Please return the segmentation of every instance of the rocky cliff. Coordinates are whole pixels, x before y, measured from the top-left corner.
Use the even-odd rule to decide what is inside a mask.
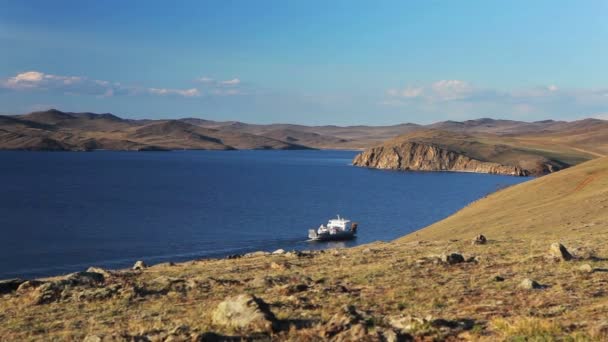
[[[536,165],[530,170],[517,165],[510,165],[489,161],[484,161],[473,158],[461,152],[457,152],[429,143],[424,143],[412,141],[406,141],[396,145],[384,145],[371,148],[357,155],[352,164],[356,166],[381,169],[400,170],[439,171],[452,171],[497,174],[519,176],[540,175],[560,169],[551,163],[545,165]]]

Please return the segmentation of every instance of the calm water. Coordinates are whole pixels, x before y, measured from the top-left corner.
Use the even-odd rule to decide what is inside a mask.
[[[139,258],[150,264],[169,260],[176,261],[209,256],[219,256],[258,250],[323,248],[359,244],[379,240],[391,240],[444,218],[469,203],[501,187],[521,182],[524,178],[464,173],[404,173],[357,168],[349,165],[356,152],[346,151],[184,151],[180,152],[100,152],[88,153],[0,152],[0,179],[2,183],[0,201],[0,278],[41,276],[82,270],[92,265],[114,268],[131,266]],[[327,221],[338,213],[360,223],[359,238],[349,243],[311,243],[306,241],[307,230]]]

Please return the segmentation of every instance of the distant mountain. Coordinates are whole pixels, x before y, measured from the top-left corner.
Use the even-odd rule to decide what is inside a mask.
[[[75,113],[53,109],[21,115],[0,116],[0,149],[53,150],[64,150],[83,151],[99,149],[126,150],[210,149],[215,150],[252,149],[363,149],[380,144],[395,137],[431,129],[448,132],[476,135],[482,134],[495,136],[499,139],[517,139],[521,142],[526,141],[527,147],[550,151],[551,146],[566,144],[573,148],[572,161],[585,152],[589,157],[608,154],[608,121],[589,119],[570,122],[549,120],[530,122],[484,118],[464,121],[447,121],[426,125],[407,123],[388,126],[337,126],[333,125],[311,126],[292,124],[250,124],[237,121],[216,121],[197,118],[186,118],[175,120],[134,120],[124,119],[113,114]]]

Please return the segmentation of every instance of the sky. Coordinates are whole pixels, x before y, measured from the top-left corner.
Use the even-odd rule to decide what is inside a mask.
[[[109,112],[128,118],[166,118],[195,117],[216,120],[237,120],[251,123],[352,124],[382,125],[409,122],[419,123],[487,117],[531,121],[548,119],[573,120],[589,117],[608,118],[608,2],[604,0],[522,1],[433,1],[281,0],[243,1],[68,0],[0,0],[0,113],[15,114],[52,108],[68,111]]]

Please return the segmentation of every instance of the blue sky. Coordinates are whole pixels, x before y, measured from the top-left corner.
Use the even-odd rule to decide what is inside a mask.
[[[405,122],[421,123],[488,117],[523,120],[562,119],[570,120],[586,117],[608,117],[608,2],[600,1],[245,1],[0,1],[0,113],[20,113],[52,107],[70,111],[110,112],[130,118],[162,118],[191,117],[259,123],[286,122],[309,124],[391,124]]]

